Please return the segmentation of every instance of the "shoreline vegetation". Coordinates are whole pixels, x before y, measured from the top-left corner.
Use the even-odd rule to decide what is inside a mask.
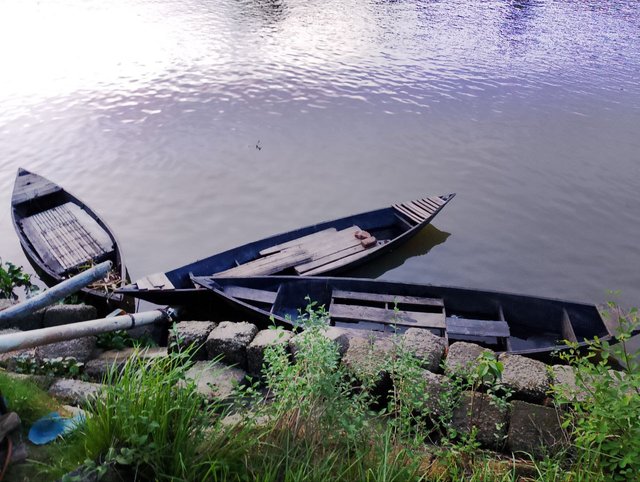
[[[189,338],[174,325],[165,357],[144,356],[152,342],[122,333],[101,337],[102,347],[127,350],[128,357],[107,367],[101,390],[84,402],[85,422],[74,432],[50,444],[32,448],[29,462],[10,466],[4,480],[108,480],[351,481],[544,481],[633,480],[640,471],[640,373],[637,354],[626,351],[629,335],[640,323],[636,308],[622,316],[613,304],[609,306],[621,325],[618,346],[594,339],[585,354],[573,346],[559,355],[563,373],[571,375],[570,379],[556,376],[533,407],[557,415],[556,437],[527,451],[512,451],[504,423],[486,415],[490,413],[511,413],[511,425],[518,407],[530,404],[518,398],[528,392],[509,379],[512,364],[524,357],[497,357],[486,349],[453,370],[453,350],[433,367],[399,336],[382,351],[375,351],[376,339],[363,341],[366,363],[358,363],[328,334],[327,313],[310,300],[299,321],[304,330],[292,339],[287,331],[273,327],[250,380],[236,384],[225,398],[202,395],[202,380],[189,374],[196,365],[205,364],[209,370],[219,369],[220,356],[201,362],[202,342]],[[43,389],[54,375],[82,376],[82,365],[61,359],[54,367],[22,366],[23,372],[45,375],[24,377],[0,369],[0,387],[9,407],[21,416],[25,437],[29,424],[55,409],[64,415],[64,407]],[[612,370],[613,360],[623,360],[623,369]]]

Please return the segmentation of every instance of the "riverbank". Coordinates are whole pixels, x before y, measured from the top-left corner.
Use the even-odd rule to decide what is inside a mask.
[[[77,453],[77,459],[45,460],[46,474],[57,477],[90,459],[83,470],[124,471],[133,470],[153,479],[167,473],[167,458],[191,455],[192,463],[171,464],[171,476],[201,481],[204,476],[219,480],[241,480],[258,476],[265,480],[377,480],[516,480],[520,477],[541,480],[576,480],[601,477],[622,474],[636,462],[628,459],[635,449],[625,438],[638,432],[632,415],[630,429],[620,434],[612,425],[605,429],[625,444],[622,451],[612,456],[600,447],[598,456],[589,458],[581,436],[589,431],[579,423],[599,408],[620,419],[633,414],[619,410],[625,402],[631,411],[637,404],[638,372],[615,372],[573,356],[554,367],[516,355],[499,355],[470,343],[453,343],[446,352],[441,338],[420,330],[409,330],[403,336],[384,338],[360,337],[349,331],[324,327],[321,314],[312,314],[304,334],[277,329],[261,330],[251,323],[183,321],[172,330],[168,346],[140,350],[124,347],[132,338],[121,335],[119,351],[91,339],[56,344],[71,354],[92,353],[74,366],[74,379],[52,375],[37,378],[39,386],[62,403],[83,406],[89,415],[86,427],[55,445]],[[51,370],[44,361],[49,349],[29,352],[37,362],[25,363],[25,353],[6,355],[1,363],[11,370]],[[158,438],[159,429],[197,431],[201,436],[187,437],[171,456]],[[88,449],[89,437],[102,443]],[[624,401],[630,390],[635,390],[636,398]],[[176,405],[170,400],[183,398],[189,403]],[[146,423],[125,423],[141,417]],[[184,467],[199,467],[184,474]]]

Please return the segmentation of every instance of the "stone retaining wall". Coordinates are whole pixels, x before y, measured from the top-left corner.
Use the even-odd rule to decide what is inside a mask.
[[[502,383],[512,394],[508,403],[496,405],[486,393],[468,391],[463,393],[458,406],[453,413],[452,425],[459,433],[477,432],[476,440],[485,448],[510,452],[525,452],[537,455],[552,452],[568,443],[561,425],[562,411],[554,406],[548,394],[555,377],[563,385],[576,387],[571,367],[547,365],[518,355],[500,354],[471,343],[457,342],[445,349],[444,339],[423,330],[411,329],[398,338],[373,336],[366,332],[330,327],[324,335],[338,344],[343,363],[357,376],[376,376],[381,391],[389,390],[392,382],[390,375],[379,368],[378,362],[394,353],[399,341],[421,361],[426,388],[427,407],[436,414],[440,409],[437,403],[439,396],[448,390],[452,381],[476,365],[478,356],[496,358],[503,364]],[[266,348],[279,343],[295,357],[301,336],[287,330],[260,330],[252,323],[184,321],[176,325],[169,338],[169,348],[150,349],[142,352],[144,357],[160,357],[195,344],[197,362],[188,375],[198,380],[199,390],[207,397],[225,399],[233,395],[233,386],[252,376],[260,375]],[[110,365],[123,363],[131,354],[132,350],[106,351],[96,349],[94,336],[82,339],[0,356],[0,364],[11,369],[11,361],[18,356],[77,356],[85,362],[85,377],[93,381],[59,380],[50,385],[50,393],[69,403],[80,403],[88,396],[99,392],[99,384]],[[208,360],[216,360],[216,364],[204,363]]]

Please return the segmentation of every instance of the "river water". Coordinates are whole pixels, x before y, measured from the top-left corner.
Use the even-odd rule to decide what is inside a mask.
[[[6,1],[0,3],[0,207],[0,257],[27,265],[11,225],[9,202],[16,169],[21,166],[52,179],[85,201],[107,221],[120,239],[133,278],[164,270],[270,234],[427,195],[455,192],[459,195],[430,226],[404,248],[354,274],[404,281],[427,282],[514,291],[600,303],[610,298],[606,290],[620,290],[619,301],[627,306],[640,304],[640,7],[636,1],[549,1],[198,0]]]

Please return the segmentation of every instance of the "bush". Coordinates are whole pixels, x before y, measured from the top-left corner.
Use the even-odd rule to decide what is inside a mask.
[[[619,317],[621,331],[616,338],[619,343],[613,344],[597,339],[589,343],[587,355],[581,355],[576,344],[569,344],[571,348],[559,356],[575,369],[577,390],[570,392],[560,385],[552,387],[557,401],[571,407],[563,426],[572,433],[580,465],[595,473],[603,473],[608,480],[633,480],[640,472],[640,373],[639,352],[629,353],[627,343],[631,335],[640,325],[637,309],[633,309],[628,315]],[[623,370],[612,370],[611,365],[623,364]]]
[[[27,295],[31,294],[33,292],[38,291],[38,287],[31,283],[31,275],[24,273],[22,266],[17,266],[10,262],[3,263],[0,258],[0,298],[13,299],[17,299],[14,289],[21,287],[26,291]]]

